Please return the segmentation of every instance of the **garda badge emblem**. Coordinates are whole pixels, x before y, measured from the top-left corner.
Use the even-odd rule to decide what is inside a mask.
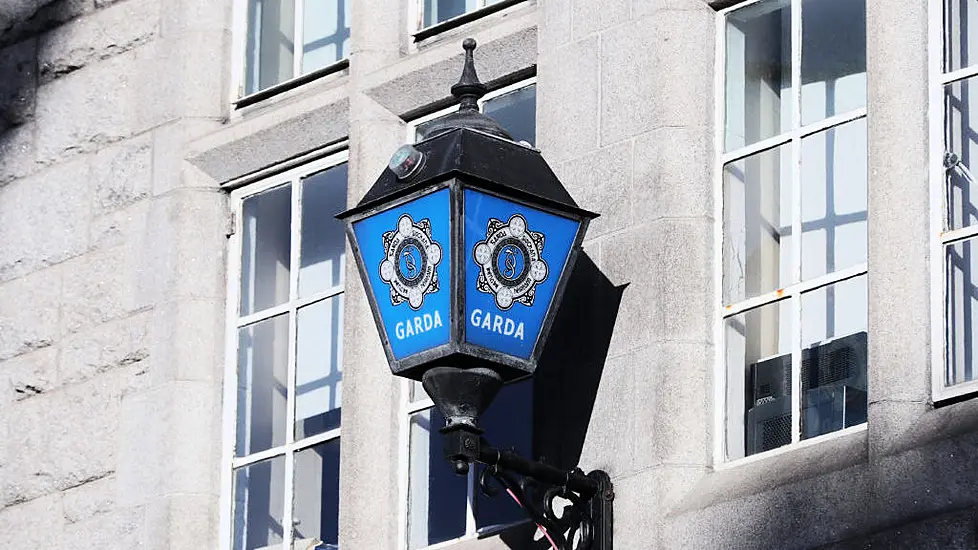
[[[442,259],[442,250],[440,245],[432,240],[430,220],[424,219],[416,223],[409,215],[405,214],[398,219],[397,229],[383,233],[383,243],[386,256],[380,265],[380,275],[382,280],[390,284],[390,297],[392,305],[398,305],[406,301],[412,309],[417,310],[421,308],[426,294],[437,292],[439,288],[436,267]]]
[[[532,307],[536,285],[544,281],[548,275],[548,266],[541,256],[544,245],[544,237],[542,233],[530,231],[524,217],[515,213],[507,223],[490,217],[487,229],[486,239],[477,243],[473,251],[475,261],[481,268],[476,287],[479,291],[495,295],[496,305],[502,310],[507,310],[516,302]]]

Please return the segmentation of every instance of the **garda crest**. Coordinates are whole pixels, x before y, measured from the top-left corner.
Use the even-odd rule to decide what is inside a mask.
[[[439,288],[436,267],[441,260],[442,254],[441,246],[432,240],[431,224],[427,218],[415,223],[409,215],[403,214],[398,220],[397,229],[383,233],[383,242],[386,256],[380,265],[380,275],[382,280],[390,284],[390,297],[392,305],[398,305],[406,301],[412,309],[417,310],[421,308],[426,294],[437,292]]]
[[[532,306],[535,294],[535,286],[546,279],[548,274],[548,266],[541,256],[544,245],[544,234],[528,230],[526,219],[521,215],[515,214],[505,223],[498,219],[490,218],[487,229],[486,239],[477,243],[473,251],[475,261],[481,268],[477,283],[477,289],[482,292],[494,294],[497,307],[502,310],[507,310],[515,303]]]

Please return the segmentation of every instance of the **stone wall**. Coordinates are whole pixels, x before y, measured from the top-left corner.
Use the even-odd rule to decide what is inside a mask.
[[[214,184],[183,161],[188,140],[215,127],[226,114],[228,5],[223,2],[138,0],[3,3],[0,14],[0,328],[0,548],[88,547],[93,548],[206,548],[215,546],[219,486],[220,390],[223,344],[225,197]]]

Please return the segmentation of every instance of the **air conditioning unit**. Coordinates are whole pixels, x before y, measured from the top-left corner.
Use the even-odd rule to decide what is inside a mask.
[[[802,438],[809,438],[866,422],[867,359],[867,332],[860,332],[851,335],[820,343],[802,351],[801,381],[802,397],[801,426]],[[785,354],[760,361],[748,366],[746,383],[745,444],[747,455],[774,449],[791,442],[791,355]]]

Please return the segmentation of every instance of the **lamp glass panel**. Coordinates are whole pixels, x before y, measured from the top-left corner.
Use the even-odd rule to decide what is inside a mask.
[[[724,324],[726,377],[726,401],[725,440],[728,459],[735,459],[769,450],[791,443],[792,438],[791,377],[791,304],[785,300],[756,308],[728,318]]]
[[[790,145],[783,145],[725,165],[723,175],[723,216],[724,220],[723,269],[723,300],[726,305],[773,291],[791,284],[794,275],[792,268],[792,250],[795,240],[791,234],[792,224]]]
[[[245,456],[284,444],[286,432],[288,352],[288,341],[289,323],[287,315],[279,315],[239,329],[238,335],[237,417],[236,456]]]
[[[344,163],[305,177],[302,183],[301,212],[301,242],[298,290],[300,298],[305,297],[343,285],[346,259],[346,246],[344,224],[334,216],[346,209],[346,199],[348,172],[348,165]]]
[[[866,9],[865,0],[803,0],[802,8],[801,80],[802,124],[807,125],[866,105]]]
[[[725,35],[726,44],[725,89],[725,150],[733,150],[782,133],[792,128],[791,59],[791,0],[763,0],[732,12],[727,16]]]
[[[242,204],[242,243],[239,311],[241,315],[246,315],[284,303],[289,299],[291,228],[291,186],[285,185],[245,198]]]
[[[283,538],[285,463],[285,456],[279,456],[268,460],[258,462],[235,470],[233,474],[233,550],[263,550],[281,545]]]
[[[802,140],[801,200],[802,204],[802,279],[807,280],[867,262],[867,158],[866,119],[860,119],[810,136]]]
[[[340,439],[336,438],[295,453],[293,511],[293,538],[292,549],[297,550],[336,548],[338,540],[339,476],[340,448]],[[318,540],[319,544],[313,545]]]
[[[295,420],[294,435],[297,440],[340,427],[340,417],[342,398],[342,384],[343,294],[299,309],[297,313]]]

